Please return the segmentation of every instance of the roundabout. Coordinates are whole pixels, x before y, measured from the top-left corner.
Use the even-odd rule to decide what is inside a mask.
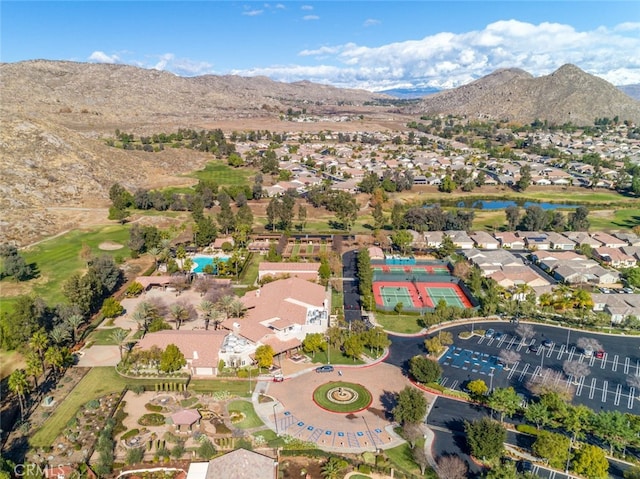
[[[372,401],[372,395],[364,386],[353,383],[340,381],[326,383],[316,388],[313,393],[313,401],[320,407],[328,411],[339,413],[352,413],[361,411],[369,407]]]

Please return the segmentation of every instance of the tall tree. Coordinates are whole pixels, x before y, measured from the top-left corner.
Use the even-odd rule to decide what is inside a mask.
[[[428,403],[423,393],[419,390],[410,386],[406,386],[403,390],[398,393],[396,397],[397,399],[396,404],[392,411],[395,421],[401,424],[408,423],[417,423],[422,421],[425,416]]]
[[[504,450],[504,443],[506,439],[506,429],[498,422],[486,417],[482,419],[470,422],[465,422],[465,431],[468,444],[472,455],[478,458],[490,460],[500,457]]]
[[[15,369],[9,377],[8,383],[8,387],[10,391],[14,393],[18,398],[21,414],[21,419],[24,420],[25,396],[30,390],[30,385],[25,372],[23,369]]]
[[[500,421],[503,422],[505,414],[509,417],[513,416],[520,406],[521,400],[512,386],[507,388],[498,388],[493,390],[490,395],[487,403],[490,408],[500,413]]]

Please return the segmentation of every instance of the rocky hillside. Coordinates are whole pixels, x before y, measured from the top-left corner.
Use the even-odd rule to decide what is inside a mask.
[[[597,117],[628,119],[640,123],[640,102],[630,97],[606,81],[586,73],[574,65],[564,65],[552,74],[536,78],[520,69],[502,69],[462,87],[438,93],[425,98],[412,108],[413,113],[466,115],[470,117],[500,119],[518,123],[527,123],[539,119],[558,124],[570,122],[577,125],[591,125]]]

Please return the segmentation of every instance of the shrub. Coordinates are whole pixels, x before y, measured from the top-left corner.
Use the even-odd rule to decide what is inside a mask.
[[[100,406],[100,401],[97,399],[93,399],[86,403],[86,408],[89,409],[94,410],[99,408]]]
[[[525,424],[521,424],[516,426],[516,430],[519,432],[536,436],[537,435],[538,435],[540,431],[535,427],[531,425]]]
[[[159,426],[165,424],[165,418],[162,414],[156,413],[149,413],[151,414],[146,414],[142,416],[138,420],[138,424],[145,426]]]
[[[164,409],[163,408],[162,406],[149,403],[146,403],[145,405],[145,409],[146,409],[153,412],[160,412]]]
[[[135,436],[139,433],[139,429],[131,429],[123,434],[121,437],[122,440],[126,440],[131,438]]]

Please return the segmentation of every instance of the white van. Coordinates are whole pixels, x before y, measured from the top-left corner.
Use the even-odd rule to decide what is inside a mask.
[[[589,358],[593,356],[594,352],[592,348],[590,347],[586,347],[584,350],[584,356],[585,358]]]

